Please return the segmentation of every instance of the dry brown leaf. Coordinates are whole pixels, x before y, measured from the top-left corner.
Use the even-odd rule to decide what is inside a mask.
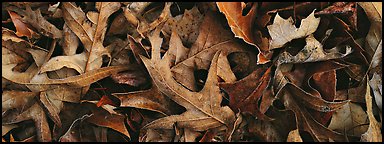
[[[74,69],[79,73],[81,74],[85,72],[85,70],[84,69],[87,61],[86,56],[88,55],[84,52],[80,54],[78,54],[67,56],[59,56],[51,58],[48,62],[44,63],[40,70],[40,73],[42,73],[50,71],[55,71],[65,67],[69,68]]]
[[[362,7],[371,23],[371,25],[368,34],[367,34],[365,39],[365,43],[364,48],[365,46],[365,51],[371,56],[369,57],[368,58],[369,61],[372,56],[373,56],[379,44],[382,39],[382,3],[380,2],[359,2],[358,4]]]
[[[15,108],[20,108],[24,106],[24,105],[30,101],[36,96],[39,94],[35,92],[17,91],[3,91],[2,94],[2,112],[4,112],[7,110]]]
[[[207,70],[209,67],[211,60],[213,56],[218,50],[222,50],[222,54],[225,58],[229,54],[233,52],[240,51],[246,51],[241,48],[245,46],[244,45],[235,41],[230,31],[224,29],[219,22],[215,17],[214,13],[207,13],[205,16],[200,28],[199,36],[188,52],[186,50],[182,45],[180,39],[176,35],[171,37],[169,52],[170,51],[171,58],[175,58],[179,63],[175,63],[176,65],[171,68],[171,72],[172,71],[176,80],[177,81],[189,89],[193,91],[198,91],[196,84],[195,86],[195,81],[194,70],[202,69]],[[220,62],[219,71],[223,71],[223,68],[226,68],[224,63]],[[227,76],[218,75],[223,78]]]
[[[93,12],[89,12],[96,16],[97,21],[93,19],[93,24],[88,22],[89,18],[87,19],[85,13],[79,8],[68,2],[62,3],[63,15],[65,21],[68,27],[78,36],[80,40],[83,44],[89,55],[87,58],[87,62],[85,66],[85,72],[96,69],[101,67],[102,63],[102,56],[106,55],[110,57],[110,55],[103,45],[103,41],[105,35],[108,17],[118,10],[120,7],[120,3],[115,2],[101,3],[97,3],[97,9],[100,13]]]
[[[45,115],[44,111],[39,104],[35,101],[34,104],[24,111],[19,114],[18,114],[10,120],[9,119],[2,122],[4,124],[9,124],[16,123],[27,120],[32,120],[34,121],[37,133],[37,137],[39,141],[44,142],[52,141],[51,140],[51,135],[47,119]]]
[[[163,30],[165,32],[169,35],[171,35],[173,30],[171,29],[175,29],[176,33],[180,36],[182,41],[184,45],[192,45],[196,40],[199,34],[199,28],[201,25],[202,21],[204,17],[203,16],[199,11],[197,7],[194,7],[190,10],[185,10],[185,11],[183,15],[179,15],[175,17],[171,17],[166,21],[164,25]]]
[[[21,18],[22,17],[17,14],[17,13],[10,11],[8,11],[9,14],[16,29],[16,34],[18,37],[27,36],[30,40],[32,37],[37,38],[40,36],[29,27],[28,26],[28,25],[23,22],[22,22]]]
[[[299,131],[300,130],[297,129],[293,130],[289,133],[287,138],[287,142],[303,142],[303,141],[299,133]]]
[[[72,87],[81,87],[88,86],[93,83],[106,77],[111,75],[128,69],[124,66],[109,66],[111,67],[107,67],[101,68],[87,72],[83,74],[70,77],[62,79],[50,79],[46,77],[44,81],[35,82],[25,83],[23,84],[32,85],[50,85],[65,84]]]
[[[63,51],[63,54],[67,56],[75,55],[76,53],[76,51],[79,45],[79,39],[67,25],[66,22],[63,27],[63,38],[61,42],[62,47]]]
[[[361,141],[366,142],[382,142],[382,138],[381,127],[380,123],[377,121],[373,114],[372,96],[370,94],[370,88],[368,82],[367,83],[367,88],[366,92],[365,97],[367,108],[367,113],[369,120],[369,126],[367,132],[361,135]]]
[[[301,24],[299,28],[296,28],[294,24],[293,25],[293,21],[292,17],[285,19],[281,18],[279,14],[277,13],[272,25],[267,26],[269,33],[271,37],[269,49],[271,50],[276,48],[280,48],[284,46],[287,43],[294,39],[301,38],[305,37],[315,32],[320,22],[320,18],[315,18],[314,14],[314,10],[309,16],[301,21]]]
[[[369,84],[371,87],[374,93],[374,96],[376,104],[380,110],[381,112],[382,110],[382,78],[379,74],[375,73],[374,73],[372,78],[373,79],[369,80]]]
[[[19,127],[17,125],[13,124],[6,124],[4,125],[3,123],[2,128],[2,136],[3,136],[13,129]]]
[[[153,86],[152,88],[148,90],[132,92],[128,93],[115,93],[111,94],[113,95],[120,99],[121,102],[120,107],[132,107],[144,109],[158,112],[166,116],[172,114],[173,108],[174,107],[171,107],[169,98],[161,94],[159,90],[158,90],[156,86]]]
[[[302,130],[309,132],[309,133],[315,141],[327,141],[329,137],[330,138],[336,141],[345,141],[345,140],[344,136],[339,133],[333,131],[329,129],[328,129],[313,119],[313,118],[308,112],[302,105],[302,104],[297,103],[295,99],[294,100],[294,95],[290,94],[291,93],[295,93],[290,91],[286,91],[283,97],[284,104],[286,107],[294,112],[296,116],[296,124],[298,125],[297,129]],[[336,107],[332,109],[335,111]]]
[[[234,112],[246,112],[250,113],[255,116],[259,119],[270,120],[270,118],[265,115],[260,111],[258,102],[259,103],[260,99],[264,99],[263,95],[264,95],[268,85],[270,81],[271,72],[271,68],[259,68],[243,79],[235,82],[229,83],[221,83],[220,86],[223,90],[227,92],[229,96],[229,105]],[[273,102],[270,101],[269,105]]]
[[[202,91],[198,92],[192,92],[176,82],[173,77],[169,65],[170,59],[167,55],[160,59],[160,50],[161,40],[158,29],[153,36],[149,37],[152,44],[152,55],[151,60],[141,55],[141,57],[151,76],[159,90],[165,94],[177,103],[185,107],[188,110],[180,115],[174,115],[158,119],[145,126],[145,128],[153,128],[172,129],[175,121],[180,128],[187,127],[197,131],[202,131],[224,125],[231,129],[230,124],[234,122],[235,118],[234,114],[229,107],[221,107],[220,105],[222,98],[219,89],[216,75],[217,71],[217,61],[219,53],[216,54],[212,61],[211,67],[209,70],[207,81]]]
[[[125,126],[125,116],[116,114],[111,114],[105,110],[96,108],[97,109],[93,110],[93,115],[85,120],[96,125],[104,127],[110,128],[119,132],[127,136],[128,137],[130,137],[130,133],[129,135],[127,128]]]
[[[31,7],[27,6],[26,9],[25,14],[23,19],[26,21],[35,28],[41,33],[46,36],[55,39],[62,38],[63,35],[61,30],[60,30],[54,25],[47,21],[41,14],[40,9],[39,9],[35,11],[32,10]]]
[[[272,53],[268,47],[268,38],[262,36],[261,32],[258,30],[256,30],[256,26],[264,27],[270,19],[270,17],[268,14],[262,13],[263,15],[257,13],[259,12],[257,8],[259,3],[248,3],[251,7],[247,14],[244,17],[243,13],[245,6],[244,2],[215,2],[220,12],[224,14],[231,29],[235,36],[242,39],[249,44],[255,46],[259,51],[257,63],[260,64],[264,64],[268,62],[272,57]]]
[[[328,127],[329,129],[334,130],[341,133],[347,132],[347,134],[355,136],[359,136],[365,132],[367,131],[368,127],[367,125],[363,125],[367,122],[367,115],[362,108],[362,107],[356,104],[350,102],[345,105],[338,110],[334,113],[331,121]]]
[[[332,59],[336,59],[344,57],[347,55],[352,53],[352,49],[351,47],[347,45],[345,49],[345,53],[342,53],[342,48],[340,47],[336,47],[328,50],[324,50],[322,44],[318,41],[310,34],[306,39],[306,46],[298,53],[294,56],[293,56],[288,52],[284,52],[279,55],[277,64],[290,63],[303,63],[310,62],[323,61]]]

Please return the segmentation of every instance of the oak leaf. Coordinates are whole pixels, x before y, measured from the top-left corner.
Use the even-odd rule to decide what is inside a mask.
[[[193,91],[198,91],[197,87],[194,81],[195,81],[194,70],[202,69],[207,70],[209,67],[211,60],[213,56],[218,50],[222,50],[222,56],[219,57],[220,61],[219,62],[218,71],[222,71],[229,65],[224,60],[226,56],[233,52],[246,51],[242,48],[244,45],[235,41],[230,31],[224,29],[219,22],[215,17],[214,13],[206,13],[206,14],[200,28],[199,35],[195,42],[189,50],[183,46],[180,39],[176,33],[171,35],[170,46],[168,55],[171,55],[172,61],[175,59],[175,65],[170,69],[173,73],[176,80],[177,81],[189,89]],[[228,77],[219,74],[219,76],[224,79]],[[232,74],[232,81],[235,77]]]
[[[270,50],[283,47],[285,44],[293,40],[294,39],[305,37],[315,32],[320,22],[320,18],[315,18],[314,14],[314,10],[307,18],[303,19],[299,28],[296,28],[294,24],[293,25],[293,21],[292,17],[285,19],[281,18],[279,14],[277,13],[272,25],[267,26],[269,33],[271,37],[270,44],[269,48]]]
[[[181,85],[177,83],[173,77],[169,67],[170,57],[166,55],[162,58],[160,56],[160,51],[161,39],[159,36],[159,32],[157,29],[153,35],[149,37],[152,45],[152,55],[151,59],[141,56],[142,59],[158,89],[174,101],[187,109],[187,111],[179,115],[174,115],[158,119],[146,125],[145,128],[155,129],[153,128],[172,129],[175,121],[180,128],[187,127],[193,130],[202,131],[224,125],[230,129],[230,124],[234,122],[235,116],[232,110],[228,106],[222,107],[220,105],[222,98],[218,85],[216,73],[217,73],[217,60],[220,53],[216,53],[214,58],[213,58],[211,66],[205,86],[200,92],[193,92],[185,88]]]

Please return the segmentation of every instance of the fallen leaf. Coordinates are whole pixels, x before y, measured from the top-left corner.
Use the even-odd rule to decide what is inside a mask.
[[[134,92],[126,93],[115,93],[111,94],[113,95],[120,99],[121,102],[120,107],[132,107],[144,109],[153,111],[158,112],[166,116],[172,114],[172,108],[174,107],[171,107],[170,101],[167,96],[162,95],[160,91],[159,91],[155,85],[151,89],[147,90]]]
[[[76,51],[79,45],[79,39],[67,25],[66,22],[63,27],[63,40],[61,42],[62,47],[63,51],[63,54],[67,56],[75,55],[76,53]]]
[[[299,130],[297,129],[293,130],[288,134],[287,142],[303,142],[303,141],[299,133]]]
[[[28,26],[28,25],[23,22],[21,16],[20,17],[17,13],[10,11],[8,11],[9,14],[16,29],[16,35],[19,37],[25,36],[29,38],[30,40],[32,37],[37,38],[40,36],[29,27]]]
[[[373,79],[369,80],[369,84],[371,87],[374,93],[374,96],[376,104],[380,110],[381,112],[382,110],[382,78],[379,74],[375,73],[374,73],[372,78]]]
[[[57,28],[57,27],[46,20],[41,14],[40,9],[39,9],[35,11],[32,10],[31,7],[27,6],[23,20],[27,21],[27,22],[39,31],[39,32],[48,37],[50,37],[54,39],[57,39],[62,37],[62,31]]]
[[[271,50],[276,48],[280,48],[286,44],[287,43],[294,39],[305,37],[315,32],[320,22],[320,18],[315,18],[314,14],[314,10],[309,16],[301,21],[301,24],[299,28],[296,28],[291,17],[287,19],[284,19],[280,17],[278,13],[277,13],[275,18],[273,24],[267,26],[269,33],[271,37],[269,49]]]
[[[176,32],[180,37],[180,38],[184,45],[188,46],[193,44],[196,40],[199,34],[199,27],[200,27],[204,17],[204,15],[200,13],[197,7],[194,7],[190,10],[185,10],[185,11],[183,15],[179,15],[175,17],[170,17],[165,23],[163,29],[163,31],[170,35],[172,34],[172,28],[174,28]]]
[[[130,133],[129,135],[127,128],[125,126],[125,116],[121,115],[114,114],[110,114],[110,113],[102,109],[97,108],[93,110],[93,115],[85,120],[96,125],[104,127],[110,128],[119,132],[127,136],[128,137],[130,137]]]
[[[361,141],[366,142],[381,142],[382,140],[381,127],[377,120],[375,118],[373,114],[372,102],[372,98],[370,94],[370,89],[369,84],[367,84],[367,88],[365,96],[366,103],[367,109],[367,113],[369,121],[370,121],[369,126],[367,132],[361,135]]]
[[[258,102],[262,99],[264,93],[269,83],[270,79],[270,74],[271,68],[259,68],[243,79],[232,83],[221,83],[220,86],[222,88],[227,92],[230,98],[229,103],[230,108],[236,112],[240,111],[241,112],[246,112],[250,113],[254,115],[259,119],[270,119],[260,111]]]
[[[350,102],[345,105],[338,110],[333,113],[332,119],[328,127],[329,129],[337,131],[341,133],[345,131],[350,135],[356,136],[360,136],[362,134],[367,131],[368,127],[367,125],[363,125],[367,122],[367,115],[362,108],[362,107],[356,104]]]
[[[330,138],[336,141],[345,141],[345,137],[341,134],[328,129],[319,123],[314,120],[313,118],[306,110],[302,105],[295,102],[294,95],[288,93],[292,92],[290,91],[286,91],[283,97],[284,104],[286,107],[294,112],[296,116],[296,122],[298,126],[297,129],[302,130],[309,132],[309,133],[315,141],[325,141],[329,139],[327,138]],[[327,111],[333,111],[338,107],[335,107],[330,110],[329,108]]]
[[[41,67],[40,72],[41,73],[43,73],[49,71],[53,71],[58,70],[64,67],[75,69],[77,72],[81,74],[85,72],[84,67],[86,64],[87,59],[86,58],[86,53],[82,52],[84,53],[67,56],[60,56],[54,57],[52,58]]]
[[[287,63],[301,63],[310,62],[323,61],[333,59],[341,58],[346,56],[347,55],[352,53],[352,49],[349,45],[345,46],[345,53],[341,53],[342,49],[341,47],[336,47],[328,50],[324,50],[322,44],[316,40],[313,36],[314,35],[309,35],[306,39],[306,46],[298,53],[294,56],[293,56],[288,52],[284,52],[279,55],[278,60],[278,64]]]
[[[218,50],[222,50],[223,56],[226,56],[232,52],[245,51],[240,48],[244,46],[236,41],[231,35],[230,31],[224,30],[222,26],[217,25],[221,25],[218,20],[214,19],[215,15],[211,13],[207,13],[205,16],[200,28],[199,36],[188,52],[185,51],[176,35],[175,34],[175,38],[171,38],[169,51],[177,51],[177,53],[171,55],[176,55],[176,60],[180,61],[179,63],[175,63],[176,65],[171,68],[172,73],[173,73],[176,80],[177,81],[189,89],[193,91],[198,91],[197,87],[194,81],[195,81],[194,70],[201,69],[207,70],[214,55]],[[220,65],[218,68],[222,69]],[[171,43],[176,43],[174,45]],[[225,77],[223,76],[219,75],[221,77]]]
[[[88,86],[93,83],[110,75],[118,72],[123,71],[127,69],[127,67],[121,66],[109,66],[111,67],[107,67],[101,68],[87,72],[81,75],[78,75],[62,79],[48,79],[48,77],[45,81],[41,82],[37,82],[25,83],[23,84],[32,85],[50,85],[65,84],[72,87],[81,87]]]
[[[259,16],[258,12],[258,3],[253,3],[248,13],[244,17],[243,13],[244,9],[243,2],[230,2],[232,3],[224,2],[216,2],[217,6],[221,12],[225,15],[228,23],[236,37],[243,39],[246,42],[256,47],[259,51],[258,58],[257,62],[261,64],[267,63],[273,54],[269,51],[268,44],[268,39],[262,36],[259,30],[255,30],[257,25],[261,25],[261,27],[265,27],[265,26],[270,19],[270,16],[266,14]]]
[[[176,82],[173,78],[169,66],[170,57],[166,57],[160,58],[160,52],[161,38],[159,38],[159,31],[155,31],[154,35],[149,38],[152,44],[152,55],[151,59],[141,56],[142,59],[156,85],[160,90],[177,103],[185,107],[188,110],[180,115],[174,115],[158,119],[145,126],[146,129],[152,128],[172,129],[175,122],[176,122],[180,128],[187,127],[197,131],[202,131],[224,125],[228,127],[233,123],[235,118],[234,114],[229,107],[220,107],[221,99],[222,99],[220,94],[216,75],[217,71],[217,61],[219,53],[213,58],[211,66],[205,86],[201,92],[193,92],[185,88]]]
[[[107,22],[109,16],[120,8],[120,3],[115,2],[107,3],[98,3],[96,8],[100,13],[93,13],[97,15],[97,19],[101,20],[93,24],[86,21],[87,19],[85,13],[81,9],[70,3],[66,3],[62,3],[63,16],[66,23],[69,28],[78,36],[80,40],[83,44],[89,55],[85,66],[85,72],[96,69],[101,67],[102,63],[102,59],[101,56],[106,55],[111,56],[104,47],[103,42],[106,30]]]

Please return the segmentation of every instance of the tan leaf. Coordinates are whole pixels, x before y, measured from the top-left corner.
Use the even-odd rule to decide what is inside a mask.
[[[118,10],[120,7],[120,3],[116,2],[96,3],[99,13],[91,12],[97,21],[86,18],[86,14],[79,8],[68,2],[62,3],[63,15],[65,21],[69,28],[78,36],[80,40],[83,44],[89,55],[85,68],[85,72],[96,69],[101,67],[102,63],[102,56],[106,55],[110,57],[110,55],[103,45],[103,41],[105,35],[108,17]],[[91,20],[94,24],[88,22],[87,20]]]
[[[376,120],[373,114],[372,101],[372,97],[370,94],[370,88],[368,83],[366,92],[365,97],[367,108],[367,112],[369,120],[370,121],[368,129],[365,133],[361,135],[361,141],[366,142],[382,142],[382,138],[381,127],[380,123]]]
[[[303,141],[299,133],[299,131],[300,130],[297,129],[293,130],[289,133],[287,138],[287,142],[303,142]]]
[[[187,127],[197,131],[202,131],[224,125],[228,127],[235,121],[235,116],[232,110],[228,106],[222,107],[220,105],[222,98],[218,85],[217,78],[217,60],[220,53],[217,53],[213,59],[205,86],[200,92],[193,92],[183,87],[174,80],[169,67],[170,58],[166,57],[160,58],[160,51],[161,39],[159,36],[159,31],[155,31],[154,35],[149,37],[152,45],[152,56],[151,60],[141,55],[141,57],[151,76],[159,90],[165,94],[177,103],[185,107],[188,110],[180,115],[174,115],[158,119],[146,125],[145,128],[152,128],[173,129],[173,125],[176,121],[180,128]]]
[[[75,69],[77,72],[81,74],[85,72],[84,69],[87,61],[86,56],[87,56],[85,52],[78,54],[67,56],[60,56],[54,57],[52,58],[41,67],[40,72],[41,73],[43,73],[49,71],[53,71],[58,70],[64,67]]]
[[[166,116],[172,114],[172,111],[173,107],[171,107],[169,99],[160,93],[156,86],[155,86],[148,90],[125,93],[115,93],[111,94],[113,95],[120,99],[121,102],[120,107],[132,107],[144,109],[158,112]]]
[[[329,50],[325,50],[323,49],[323,45],[319,42],[310,34],[306,39],[306,46],[298,53],[294,56],[293,56],[288,52],[284,52],[279,55],[278,60],[278,64],[287,63],[303,63],[310,62],[323,61],[332,59],[336,59],[344,57],[347,55],[352,53],[352,49],[349,45],[345,46],[346,48],[345,53],[342,53],[341,47],[335,47]]]
[[[54,38],[52,39],[62,38],[62,31],[57,28],[52,24],[45,19],[41,14],[40,9],[33,11],[30,6],[27,6],[26,9],[25,14],[23,19],[33,26],[35,28],[41,33],[46,36],[49,37]]]
[[[130,136],[124,122],[125,122],[125,116],[121,115],[113,114],[111,114],[106,111],[102,109],[95,109],[92,116],[86,119],[89,122],[99,126],[110,128],[119,132],[129,137],[131,137]]]
[[[2,128],[2,136],[3,136],[13,129],[19,127],[17,125],[13,124],[6,124],[4,125],[3,123]]]
[[[217,16],[208,12],[205,17],[201,25],[199,35],[197,39],[190,49],[188,53],[183,52],[185,51],[181,44],[177,38],[173,39],[173,36],[171,36],[170,46],[169,51],[177,51],[176,60],[181,61],[171,68],[171,72],[172,71],[176,80],[180,83],[193,91],[198,91],[195,82],[195,78],[193,73],[195,69],[208,69],[214,54],[219,50],[222,50],[223,57],[225,57],[232,52],[241,51],[246,51],[241,48],[245,46],[244,45],[235,41],[230,31],[224,29],[221,25],[218,20],[213,17]],[[223,64],[221,58],[219,69],[221,71],[226,68]],[[220,75],[223,79],[225,76]],[[179,50],[181,54],[179,56]]]
[[[262,36],[260,30],[255,30],[257,26],[265,27],[265,26],[270,19],[269,15],[264,13],[258,14],[258,3],[247,3],[252,5],[248,13],[243,17],[243,13],[245,6],[244,2],[216,2],[219,11],[223,13],[226,17],[228,23],[236,37],[243,39],[246,42],[256,47],[259,51],[257,63],[260,64],[265,64],[271,58],[272,54],[269,50],[268,45],[268,38]]]
[[[36,101],[33,105],[26,110],[19,114],[13,119],[9,121],[3,122],[5,124],[9,124],[16,123],[27,120],[33,120],[35,124],[35,126],[37,130],[37,139],[41,142],[46,142],[51,141],[51,133],[49,127],[48,122],[43,109],[41,108],[37,102]]]
[[[44,107],[43,107],[47,112],[48,115],[54,122],[58,127],[61,127],[62,123],[61,125],[61,119],[60,121],[59,114],[61,109],[59,109],[48,99],[47,95],[48,94],[44,91],[40,93],[40,100]],[[59,108],[61,108],[60,106]]]
[[[373,79],[369,80],[369,84],[372,89],[374,93],[374,95],[375,101],[377,105],[381,112],[382,110],[382,78],[379,74],[375,73],[374,73],[372,78]]]
[[[183,15],[179,15],[175,17],[170,17],[165,23],[163,29],[163,31],[170,35],[172,34],[172,28],[174,28],[177,33],[181,38],[182,42],[186,45],[192,45],[196,40],[199,34],[199,28],[201,25],[203,18],[204,18],[197,7],[194,7],[190,10],[185,10],[185,11]]]
[[[79,39],[77,37],[73,32],[67,25],[68,24],[64,24],[63,29],[63,39],[61,44],[63,48],[63,54],[67,56],[75,55],[76,53],[77,48],[79,44]]]
[[[305,37],[315,32],[320,22],[320,18],[315,18],[314,14],[314,10],[309,16],[301,21],[301,24],[299,28],[296,28],[294,24],[293,25],[293,21],[292,17],[285,19],[281,18],[279,14],[277,13],[272,25],[267,26],[270,36],[271,36],[270,45],[269,49],[271,50],[277,48],[281,48],[285,44],[289,42],[294,39]]]
[[[81,87],[88,86],[93,83],[106,77],[112,74],[118,73],[118,72],[122,71],[127,70],[127,67],[121,66],[109,66],[111,67],[107,67],[101,68],[87,72],[83,74],[70,77],[62,79],[46,79],[45,81],[41,82],[36,82],[26,83],[24,84],[33,85],[50,85],[61,84],[65,84],[72,87]]]
[[[345,105],[335,112],[332,117],[331,121],[328,127],[329,129],[337,131],[341,133],[345,131],[350,135],[359,136],[365,132],[368,128],[368,126],[362,124],[365,124],[367,120],[367,115],[362,108],[362,107],[356,104],[350,102]]]
[[[36,96],[39,94],[35,92],[17,91],[3,91],[2,96],[2,110],[3,112],[10,109],[16,108],[20,108],[30,101]]]

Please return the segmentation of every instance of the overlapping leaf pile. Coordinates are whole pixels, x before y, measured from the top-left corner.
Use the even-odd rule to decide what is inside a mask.
[[[53,3],[3,2],[2,9],[2,141],[66,141],[72,142],[95,141],[107,142],[114,141],[138,141],[142,142],[159,141],[189,142],[236,141],[364,141],[373,142],[382,141],[382,69],[382,24],[381,3],[361,2],[288,2],[284,3],[262,2],[217,2],[191,3],[169,2],[64,2]]]

